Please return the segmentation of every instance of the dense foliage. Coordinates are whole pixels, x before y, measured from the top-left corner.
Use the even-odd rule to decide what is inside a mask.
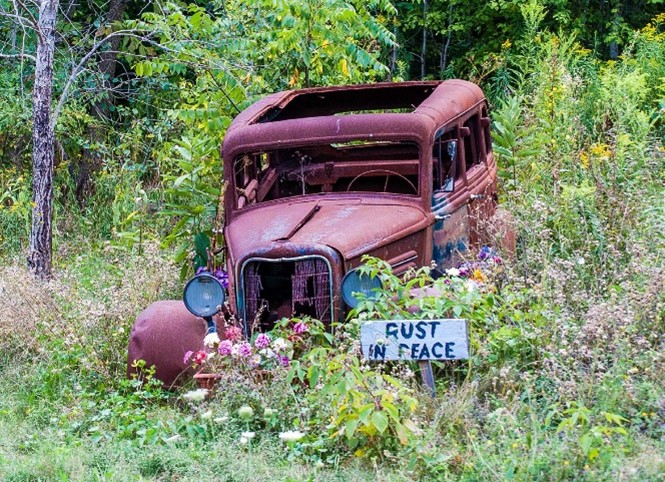
[[[30,222],[31,67],[27,59],[3,58],[0,78],[0,476],[5,480],[189,479],[266,480],[657,480],[665,471],[665,266],[665,18],[659,2],[608,2],[304,1],[234,1],[193,3],[93,2],[74,4],[59,24],[55,95],[63,93],[75,66],[100,35],[122,29],[131,32],[114,47],[116,68],[112,75],[102,69],[104,57],[92,55],[71,83],[56,126],[55,279],[47,283],[33,281],[21,266]],[[144,366],[147,382],[124,379],[128,333],[136,314],[154,300],[179,297],[179,275],[189,269],[200,245],[212,237],[222,175],[217,150],[232,116],[265,92],[310,85],[461,75],[480,82],[492,102],[494,151],[501,171],[501,202],[515,215],[520,241],[515,259],[480,263],[433,281],[425,268],[403,281],[376,259],[368,267],[385,276],[387,289],[376,302],[363,303],[332,340],[314,320],[287,320],[269,335],[269,343],[287,339],[289,366],[251,367],[226,359],[224,390],[203,401],[196,392],[164,391]],[[437,398],[432,400],[417,382],[416,366],[369,365],[358,356],[356,327],[364,320],[396,315],[463,316],[470,320],[473,357],[468,362],[437,365]],[[30,53],[35,39],[11,21],[12,2],[0,0],[0,54]],[[434,285],[447,296],[410,297],[412,287]],[[109,6],[121,3],[124,8],[109,23]],[[253,339],[248,354],[269,347]]]

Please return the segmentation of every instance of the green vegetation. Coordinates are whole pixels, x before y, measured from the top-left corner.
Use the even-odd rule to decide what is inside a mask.
[[[638,14],[623,15],[628,3],[580,14],[565,2],[490,2],[470,16],[455,2],[317,1],[212,2],[204,6],[171,3],[146,11],[130,1],[115,28],[133,28],[142,36],[122,40],[118,60],[132,75],[113,77],[114,87],[107,92],[92,68],[78,77],[56,127],[54,280],[36,282],[22,266],[31,219],[30,66],[3,58],[0,79],[0,479],[10,481],[55,480],[664,480],[665,456],[665,18],[653,0]],[[126,343],[135,315],[154,300],[180,297],[180,276],[190,270],[196,253],[195,236],[211,238],[222,173],[217,151],[231,117],[261,94],[290,87],[411,77],[421,66],[410,46],[426,4],[430,60],[436,57],[452,31],[445,76],[466,76],[480,82],[492,102],[494,148],[501,171],[501,202],[515,215],[519,242],[516,258],[432,280],[425,268],[403,281],[374,259],[369,268],[383,274],[388,287],[378,300],[361,303],[350,322],[330,340],[313,320],[301,320],[310,330],[291,346],[291,366],[262,373],[230,366],[223,387],[206,402],[182,398],[189,388],[164,392],[144,366],[145,383],[125,379]],[[469,361],[436,365],[437,398],[432,400],[417,382],[416,365],[368,365],[358,357],[357,322],[415,312],[424,317],[452,314],[470,319],[473,354]],[[100,15],[91,7],[79,7],[61,27],[63,45],[85,47],[87,26]],[[435,283],[447,295],[410,298],[410,288]],[[55,90],[62,91],[69,67],[60,48]],[[295,324],[287,320],[271,337],[288,337]],[[11,37],[13,24],[0,20],[3,42]],[[101,100],[108,100],[105,117],[92,107]],[[615,47],[622,55],[607,60]],[[427,66],[425,75],[440,75]]]

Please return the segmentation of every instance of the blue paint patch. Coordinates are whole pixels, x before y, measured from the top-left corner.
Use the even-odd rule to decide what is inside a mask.
[[[450,261],[455,253],[464,253],[467,249],[467,242],[466,238],[461,238],[456,241],[450,241],[446,242],[445,246],[437,245],[433,245],[433,259],[440,267]]]

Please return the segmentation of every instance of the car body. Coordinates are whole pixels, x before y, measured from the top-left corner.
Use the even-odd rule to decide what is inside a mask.
[[[327,324],[344,320],[349,307],[342,297],[345,276],[361,265],[363,256],[370,255],[386,260],[397,274],[419,266],[435,264],[438,270],[456,265],[469,248],[488,241],[487,228],[497,209],[497,168],[492,151],[487,101],[478,85],[462,80],[445,80],[314,88],[270,94],[239,114],[228,129],[222,147],[225,174],[224,221],[229,309],[244,325],[246,335],[255,329],[265,330],[283,316],[310,315]],[[130,341],[130,361],[139,356],[156,365],[159,377],[161,357],[170,356],[180,362],[163,380],[170,383],[177,368],[182,371],[182,353],[198,347],[161,341],[160,353],[151,353],[148,339],[154,330],[176,331],[197,323],[201,340],[206,331],[204,323],[177,305],[170,306],[177,326],[155,318],[165,314],[149,313],[140,315]],[[188,337],[174,333],[176,341]]]

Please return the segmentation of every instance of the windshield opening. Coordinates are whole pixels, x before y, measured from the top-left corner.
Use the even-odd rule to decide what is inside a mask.
[[[340,143],[333,143],[322,145],[294,147],[242,154],[234,160],[234,177],[236,188],[236,208],[242,208],[251,204],[283,198],[312,194],[342,192],[364,192],[402,194],[417,196],[419,192],[419,149],[416,143],[409,141],[377,141],[356,140]]]

